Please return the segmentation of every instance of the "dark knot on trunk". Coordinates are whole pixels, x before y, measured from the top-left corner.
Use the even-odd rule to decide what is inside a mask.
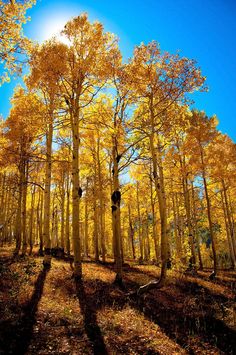
[[[78,194],[81,199],[82,196],[82,192],[83,192],[81,187],[79,187],[78,190]]]
[[[113,192],[111,198],[113,203],[116,204],[120,204],[121,196],[121,194],[119,190],[117,190]]]

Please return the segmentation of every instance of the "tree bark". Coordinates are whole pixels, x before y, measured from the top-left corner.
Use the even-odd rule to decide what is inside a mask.
[[[94,183],[93,202],[94,219],[93,217],[94,224],[94,228],[93,232],[94,240],[94,249],[95,261],[98,262],[99,260],[99,253],[98,234],[98,211],[97,200],[97,196],[96,177],[96,169],[95,167]],[[96,166],[96,161],[95,164]]]
[[[22,255],[26,255],[25,254],[27,250],[27,232],[26,228],[27,222],[27,189],[28,171],[28,161],[24,161],[24,168],[23,183],[23,187],[22,206],[22,232],[23,242],[22,251]]]
[[[226,188],[224,181],[222,179],[222,182],[223,194],[221,194],[223,207],[224,215],[225,219],[226,231],[229,249],[232,267],[235,268],[236,266],[236,252],[234,242],[233,244],[234,238],[234,231],[231,218],[228,200]]]
[[[34,184],[33,189],[31,195],[31,207],[30,220],[29,237],[29,243],[30,247],[29,254],[30,255],[32,254],[33,246],[33,235],[34,219],[35,207],[34,209],[35,203],[35,195],[36,187]]]
[[[106,252],[105,244],[104,225],[103,220],[104,222],[104,214],[103,201],[102,176],[101,171],[100,152],[100,136],[98,132],[97,147],[97,154],[98,174],[98,181],[99,191],[98,195],[99,201],[99,209],[100,213],[99,215],[100,223],[100,227],[101,247],[102,257],[102,261],[105,262],[105,258]]]
[[[14,253],[14,255],[18,255],[21,247],[22,238],[22,223],[21,219],[22,211],[22,198],[23,190],[24,172],[24,168],[23,163],[24,162],[20,161],[19,170],[19,175],[20,173],[19,180],[19,185],[18,183],[19,189],[18,193],[17,210],[15,224],[15,231],[16,243],[16,247]]]
[[[214,233],[213,228],[211,212],[211,207],[206,178],[205,166],[204,161],[203,152],[201,147],[201,155],[202,171],[202,175],[204,186],[205,196],[207,204],[207,211],[209,230],[211,239],[213,258],[213,273],[209,276],[212,278],[214,278],[216,276],[217,272],[217,263],[216,246]]]
[[[45,252],[43,263],[46,268],[49,268],[51,265],[51,248],[50,225],[50,214],[51,192],[51,185],[52,163],[52,150],[53,128],[53,124],[54,123],[50,122],[48,124],[48,128],[46,136],[46,171],[45,178],[44,201],[44,215],[43,232],[44,250],[44,254]],[[50,117],[51,119],[52,121],[52,117]]]
[[[66,227],[65,225],[66,231],[65,230],[66,237],[66,251],[68,256],[70,256],[70,182],[69,173],[68,173],[66,185],[66,193],[67,197],[66,204]]]
[[[61,246],[64,253],[65,245],[65,176],[63,171],[63,173],[61,185]]]
[[[194,189],[193,182],[191,183],[192,197],[193,215],[193,228],[194,238],[197,244],[197,248],[199,264],[199,269],[201,270],[203,269],[203,265],[200,246],[199,236],[197,232],[197,228],[196,213],[196,207],[195,202]]]
[[[189,237],[189,241],[191,253],[191,259],[189,263],[189,268],[195,270],[196,268],[196,260],[195,245],[193,229],[192,223],[191,212],[191,208],[189,192],[189,185],[188,180],[186,176],[184,176],[182,180],[184,197],[186,214],[187,218],[188,233]]]
[[[153,124],[153,131],[149,138],[150,138],[150,146],[152,158],[153,166],[153,171],[154,181],[156,192],[158,197],[159,209],[161,225],[161,274],[158,283],[160,287],[164,285],[166,278],[167,271],[168,253],[168,246],[167,223],[166,197],[165,191],[164,176],[162,163],[161,150],[160,143],[158,143],[158,158],[156,150],[154,146],[154,120],[152,120]],[[141,291],[144,292],[144,287]],[[156,171],[158,167],[158,172]]]
[[[159,249],[157,233],[157,220],[155,210],[155,204],[153,194],[153,183],[151,173],[152,175],[152,169],[150,169],[150,189],[151,199],[152,217],[152,233],[154,242],[156,261],[160,260],[159,259]]]
[[[89,254],[88,245],[88,179],[87,177],[86,185],[86,189],[85,206],[84,204],[85,212],[85,218],[84,225],[85,223],[84,230],[84,254],[87,258]]]
[[[139,184],[137,180],[136,189],[137,203],[138,221],[138,237],[139,241],[140,255],[140,260],[142,263],[144,258],[143,251],[143,242],[141,230],[141,218],[140,207],[139,190]]]
[[[173,207],[174,225],[174,233],[176,245],[176,255],[178,260],[180,261],[182,258],[182,251],[181,240],[178,231],[177,213],[176,204],[176,193],[172,191],[172,203]]]
[[[79,146],[80,142],[79,135],[79,112],[73,117],[72,135],[73,141],[73,148],[72,155],[73,153],[72,162],[72,236],[74,255],[74,276],[75,280],[80,280],[82,277],[82,271],[81,252],[80,229],[80,199],[82,191],[80,186],[79,169]]]
[[[119,182],[119,174],[118,165],[120,157],[119,157],[118,153],[116,137],[113,137],[113,147],[112,151],[113,169],[113,192],[111,197],[112,207],[112,217],[113,235],[115,256],[115,265],[116,275],[115,282],[122,285],[122,265],[121,242],[121,229],[120,212],[120,208],[121,196]]]
[[[134,229],[131,217],[131,210],[130,205],[129,203],[128,208],[129,225],[129,237],[131,245],[132,258],[135,259],[136,255],[135,254],[134,237]]]

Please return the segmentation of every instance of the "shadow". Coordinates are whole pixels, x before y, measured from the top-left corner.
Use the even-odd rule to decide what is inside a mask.
[[[203,341],[217,347],[221,351],[228,354],[234,354],[236,347],[236,332],[224,322],[223,307],[228,306],[229,298],[223,295],[219,295],[213,294],[212,290],[197,284],[197,282],[191,282],[187,280],[182,280],[175,285],[168,285],[159,290],[154,290],[140,297],[134,296],[130,297],[121,292],[114,297],[114,292],[109,292],[109,286],[104,284],[98,283],[96,292],[94,294],[94,300],[99,299],[98,307],[108,306],[122,308],[127,304],[141,313],[149,320],[160,326],[164,333],[185,349],[187,345],[191,354],[195,352],[194,347],[188,343],[188,338],[193,336],[199,340],[199,347]],[[154,277],[153,272],[146,272],[127,266],[124,270],[124,282],[126,286],[130,291],[137,290],[140,285],[131,276],[137,274],[145,274],[150,277]],[[103,294],[105,289],[107,293]],[[111,268],[104,265],[104,267]]]
[[[218,347],[222,352],[233,355],[236,348],[236,332],[221,320],[217,318],[217,312],[213,305],[215,301],[223,303],[227,303],[228,299],[221,296],[212,296],[211,291],[204,288],[193,283],[186,281],[181,285],[177,285],[177,290],[181,291],[181,297],[175,297],[171,286],[158,290],[154,290],[142,297],[135,296],[129,300],[131,307],[135,308],[144,314],[146,318],[159,325],[168,337],[175,341],[184,348],[188,345],[190,353],[195,353],[187,339],[193,336],[200,340],[200,345],[202,341]],[[129,282],[127,275],[124,280]],[[134,282],[132,279],[132,286],[134,287]],[[136,284],[136,288],[140,285]]]
[[[196,279],[195,283],[199,280],[204,280],[217,285],[227,287],[231,289],[233,291],[235,291],[236,287],[236,272],[234,271],[222,270],[217,275],[215,279],[210,281],[209,276],[212,271],[210,269],[205,271],[205,269],[201,271],[199,270],[198,269],[194,275],[190,272],[185,271],[184,273],[181,272],[176,270],[176,275],[183,275],[187,278],[190,277]],[[123,267],[123,271],[126,273],[130,273],[143,274],[143,275],[148,276],[154,279],[158,279],[159,277],[160,272],[160,268],[157,267],[157,272],[155,272],[148,270],[138,268],[139,265],[133,266],[127,264]],[[110,270],[114,270],[112,264],[103,264],[103,266],[109,268]],[[147,265],[143,265],[141,266],[145,266]],[[147,267],[149,266],[148,264]]]
[[[106,354],[110,351],[105,346],[102,333],[97,321],[97,313],[104,308],[108,308],[116,310],[121,310],[129,306],[145,316],[146,319],[158,325],[167,336],[183,348],[188,348],[189,353],[195,354],[196,347],[201,352],[209,344],[216,347],[224,353],[233,354],[236,347],[235,331],[225,322],[223,312],[221,316],[221,305],[228,307],[229,298],[226,296],[213,294],[212,290],[187,280],[181,280],[177,283],[168,285],[159,290],[153,290],[142,297],[130,297],[122,291],[115,285],[99,279],[87,279],[77,283],[76,290],[84,320],[85,331],[93,350],[93,354]],[[138,274],[142,277],[143,271],[130,267],[124,267],[124,283],[129,291],[137,290],[140,285],[135,279]],[[63,279],[55,285],[62,289],[69,298],[73,293],[72,283],[69,279],[66,283]],[[129,353],[126,342],[119,341],[119,349],[120,353]],[[148,349],[143,343],[142,348],[144,354],[158,354],[158,349]],[[138,344],[140,345],[140,338],[136,342],[127,344],[134,350],[137,348],[137,353],[139,353]],[[117,341],[109,339],[109,346],[115,349],[117,345]],[[120,334],[125,330],[121,329],[114,329],[114,336]],[[111,269],[111,265],[101,265],[101,267]],[[153,276],[150,271],[149,277]]]
[[[143,298],[132,302],[133,307],[140,310],[148,319],[159,325],[168,337],[172,339],[185,349],[187,345],[189,349],[189,353],[195,353],[192,344],[188,344],[188,338],[191,337],[196,339],[196,343],[201,346],[204,341],[206,345],[207,343],[217,347],[222,353],[231,354],[233,355],[236,348],[236,332],[230,328],[221,320],[215,318],[214,314],[210,310],[209,314],[195,310],[188,311],[177,309],[177,302],[171,302],[170,299],[164,294],[161,296],[167,299],[165,301],[157,299],[159,297],[147,296],[144,300]]]
[[[7,266],[8,266],[15,262],[16,260],[17,262],[17,257],[11,256],[1,256],[0,259],[0,267]]]
[[[97,279],[98,280],[87,280],[83,282],[81,281],[77,283],[77,294],[80,303],[81,311],[84,317],[85,330],[93,349],[93,354],[102,355],[111,354],[129,354],[131,347],[134,354],[158,355],[161,353],[156,349],[150,348],[146,343],[146,338],[142,339],[136,335],[129,339],[131,341],[127,343],[127,334],[122,340],[122,335],[119,339],[117,344],[117,335],[121,335],[125,332],[122,326],[112,324],[114,323],[111,318],[111,326],[113,330],[113,339],[109,338],[109,345],[112,349],[107,350],[99,327],[97,323],[96,312],[107,307],[116,310],[121,310],[127,306],[127,299],[119,287],[113,284]],[[109,320],[107,320],[108,326],[109,328]],[[85,288],[87,294],[85,294]],[[69,293],[70,289],[68,289]]]
[[[218,273],[213,281],[209,280],[209,276],[210,274],[203,271],[198,271],[197,274],[197,278],[199,278],[203,280],[211,282],[218,285],[230,288],[233,291],[235,291],[236,287],[236,272],[229,275],[228,272],[226,272],[222,271],[221,274]]]
[[[157,279],[159,277],[160,273],[160,269],[161,268],[157,267],[157,273],[153,272],[149,270],[145,270],[139,269],[138,266],[147,266],[145,265],[136,265],[138,267],[133,266],[130,265],[126,263],[127,264],[123,265],[122,269],[124,273],[128,273],[143,274],[143,275],[152,277],[155,279]],[[115,272],[114,263],[104,263],[100,265],[106,268]]]
[[[34,324],[36,323],[36,315],[39,302],[42,296],[43,290],[44,285],[47,274],[49,270],[44,268],[39,274],[34,286],[34,291],[29,301],[25,305],[21,307],[21,316],[19,319],[12,321],[5,321],[0,323],[0,338],[2,345],[2,350],[0,347],[0,354],[13,354],[22,355],[26,353],[32,337]]]
[[[189,290],[194,293],[197,288],[201,289],[205,289],[211,296],[222,301],[223,302],[227,302],[229,298],[226,292],[226,295],[221,294],[217,295],[216,290],[215,292],[214,285],[224,286],[222,287],[228,288],[228,291],[235,292],[236,288],[236,282],[232,281],[231,282],[219,280],[219,275],[212,282],[208,277],[198,273],[194,275],[190,273],[184,273],[184,280],[180,272],[180,278],[178,278],[178,274],[176,271],[176,276],[168,276],[168,279],[175,284],[177,279],[177,287],[182,288],[182,285],[187,285],[186,292]],[[142,275],[148,278],[152,278],[148,281],[155,280],[159,280],[159,273],[160,269],[158,267],[156,272],[152,271],[138,268],[130,265],[126,265],[123,269],[123,271],[126,279],[125,286],[127,286],[127,281],[133,288],[136,284],[138,287],[142,285],[135,282],[133,283],[132,279],[126,277],[128,275],[133,276],[137,275]],[[114,267],[111,265],[104,265],[103,266],[108,269],[114,271]],[[202,285],[201,281],[206,281],[209,283],[209,287]],[[211,289],[210,286],[210,285],[214,286]]]
[[[84,285],[82,280],[78,280],[76,283],[76,293],[79,300],[82,316],[83,314],[85,331],[92,346],[92,350],[94,355],[104,355],[108,354],[100,328],[97,322],[96,311],[96,300],[85,293]]]

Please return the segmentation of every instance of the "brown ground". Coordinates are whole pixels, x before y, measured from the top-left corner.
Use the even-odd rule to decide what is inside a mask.
[[[138,286],[158,277],[159,269],[155,266],[140,266],[133,264],[124,268],[124,278],[126,289],[122,290],[112,284],[115,275],[111,264],[104,265],[87,262],[83,264],[83,281],[76,288],[72,279],[70,266],[66,261],[53,259],[51,270],[45,271],[42,266],[42,257],[11,258],[12,249],[5,247],[0,251],[0,354],[111,354],[205,354],[236,354],[236,326],[234,296],[236,276],[235,272],[221,272],[214,282],[207,280],[211,270],[203,271],[196,276],[186,275],[170,272],[168,284],[163,289],[153,291],[141,298],[126,296],[130,292],[136,290]]]

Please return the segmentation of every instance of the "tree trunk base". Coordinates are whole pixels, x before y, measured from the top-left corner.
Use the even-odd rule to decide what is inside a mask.
[[[22,256],[25,256],[27,251],[27,244],[23,244],[22,252]]]
[[[82,278],[82,275],[75,275],[73,272],[72,277],[74,280],[76,284],[80,282],[81,282]]]
[[[39,249],[38,254],[40,256],[44,256],[44,254],[43,249]]]
[[[81,280],[82,278],[82,267],[81,262],[75,262],[74,260],[74,270],[72,276],[74,278],[75,282],[77,282]]]
[[[125,288],[122,278],[123,277],[118,274],[117,273],[115,279],[113,283],[115,284],[113,285],[117,285],[120,289],[124,290]]]
[[[214,280],[216,276],[216,271],[214,270],[209,276],[209,280]]]
[[[51,255],[46,254],[44,257],[43,264],[44,268],[46,269],[50,269],[51,267]]]
[[[18,248],[14,250],[13,255],[14,258],[19,256],[19,252],[20,250]]]

